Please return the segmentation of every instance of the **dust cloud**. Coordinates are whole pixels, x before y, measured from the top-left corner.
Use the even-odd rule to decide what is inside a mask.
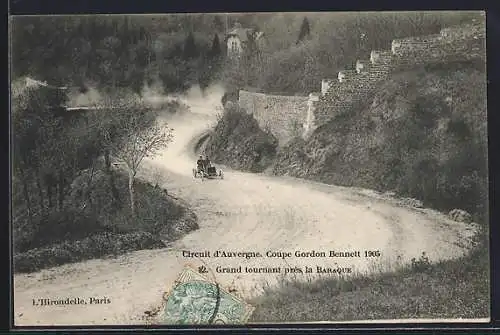
[[[97,88],[90,86],[86,86],[86,92],[82,93],[83,92],[70,92],[69,96],[68,107],[88,107],[100,104],[104,101],[104,96]]]
[[[221,100],[225,91],[222,85],[218,84],[210,86],[203,91],[198,84],[181,94],[165,94],[161,83],[156,82],[151,85],[144,85],[140,95],[123,90],[109,94],[99,90],[94,86],[88,85],[85,93],[74,91],[70,93],[68,107],[98,106],[114,100],[114,98],[138,98],[150,106],[158,113],[158,122],[167,127],[171,128],[173,133],[173,141],[152,160],[153,160],[174,172],[186,175],[191,173],[194,160],[194,148],[198,139],[212,129],[217,121],[217,115],[222,112],[222,105]]]
[[[221,100],[225,91],[221,85],[213,85],[204,90],[197,85],[192,87],[183,94],[178,94],[168,95],[162,94],[160,90],[151,89],[143,92],[144,100],[151,99],[158,101],[175,101],[179,103],[181,107],[181,111],[177,113],[161,113],[158,120],[173,129],[173,140],[169,145],[152,160],[173,172],[183,175],[191,175],[195,162],[195,155],[194,148],[198,139],[212,129],[215,125],[217,121],[217,115],[222,112],[222,105]]]
[[[221,100],[225,91],[222,85],[218,84],[212,85],[204,90],[201,89],[199,85],[194,85],[185,92],[176,94],[165,94],[161,83],[156,82],[151,85],[145,84],[141,93],[141,95],[145,102],[157,108],[160,108],[170,103],[179,103],[182,112],[188,109],[193,113],[198,114],[214,114],[212,111],[216,108],[221,107]]]

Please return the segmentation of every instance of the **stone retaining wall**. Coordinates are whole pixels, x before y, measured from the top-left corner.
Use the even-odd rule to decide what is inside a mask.
[[[439,34],[393,40],[391,46],[391,50],[375,50],[371,51],[369,60],[357,60],[356,69],[340,71],[337,80],[330,80],[326,79],[322,81],[322,94],[315,106],[314,128],[320,126],[347,109],[352,108],[354,104],[369,100],[381,83],[389,78],[391,73],[410,69],[418,65],[482,59],[486,58],[485,43],[486,32],[484,23],[474,22],[470,24],[442,29]]]
[[[239,106],[244,109],[247,113],[253,114],[254,118],[258,121],[260,127],[264,130],[269,130],[278,140],[280,146],[284,145],[293,137],[302,135],[306,126],[306,122],[308,117],[309,103],[309,97],[303,96],[290,96],[268,95],[261,93],[257,93],[239,90]]]
[[[409,69],[418,65],[480,59],[485,59],[485,42],[486,32],[484,23],[473,22],[472,24],[442,29],[439,34],[393,40],[391,46],[391,50],[372,50],[368,59],[357,61],[355,70],[344,70],[339,72],[337,79],[324,79],[321,83],[321,93],[304,96],[267,95],[246,90],[239,90],[239,105],[255,117],[262,129],[271,131],[278,139],[280,147],[287,143],[292,137],[300,135],[307,137],[314,129],[331,120],[334,116],[351,109],[357,105],[369,102],[378,87],[389,78],[392,73]]]

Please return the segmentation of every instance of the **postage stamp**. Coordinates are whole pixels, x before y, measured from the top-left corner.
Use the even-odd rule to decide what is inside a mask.
[[[187,265],[180,274],[171,290],[164,293],[164,308],[160,313],[159,322],[166,324],[182,324],[186,325],[201,324],[243,324],[248,320],[254,309],[250,304],[220,287],[218,283],[214,282]]]

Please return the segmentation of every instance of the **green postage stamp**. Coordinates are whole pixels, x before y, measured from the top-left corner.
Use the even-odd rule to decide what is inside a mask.
[[[174,284],[171,290],[164,295],[164,307],[160,314],[161,323],[168,324],[186,325],[203,324],[241,324],[246,323],[252,313],[254,308],[243,300],[236,296],[227,292],[216,283],[211,281],[190,267],[185,267]]]

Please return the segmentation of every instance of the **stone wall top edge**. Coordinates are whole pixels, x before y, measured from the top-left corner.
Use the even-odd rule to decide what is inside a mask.
[[[348,75],[350,80],[377,80],[384,76],[385,72],[390,72],[390,68],[399,64],[396,64],[404,60],[400,60],[401,55],[394,54],[391,49],[376,49],[370,51],[370,58],[357,60],[357,63],[362,63],[367,67],[359,73],[355,70],[348,69],[340,70],[337,72]],[[481,22],[445,28],[441,29],[439,33],[435,34],[395,39],[391,42],[394,44],[397,43],[419,44],[423,45],[431,43],[430,48],[437,42],[449,42],[453,43],[462,38],[461,36],[456,36],[456,33],[464,32],[462,35],[471,35],[470,29],[473,28],[477,29],[483,27],[485,23]],[[240,90],[243,95],[252,96],[256,96],[279,99],[283,99],[299,101],[307,101],[311,95],[301,96],[297,96],[273,94],[269,94]],[[333,89],[342,87],[343,83],[339,83],[337,78],[325,78],[320,81],[331,85],[328,91]],[[441,35],[443,31],[454,33],[448,38]],[[375,55],[377,59],[373,64],[371,60]],[[428,57],[428,55],[422,55],[422,59]],[[465,38],[469,38],[471,36],[462,36]],[[441,59],[441,55],[435,55]],[[416,54],[420,51],[416,49]],[[419,58],[414,60],[419,62]],[[406,61],[411,62],[411,59]]]
[[[240,94],[244,93],[242,94],[249,96],[258,96],[267,98],[286,99],[303,100],[307,100],[309,96],[285,95],[276,95],[263,93],[255,92],[251,92],[243,90],[239,90]]]
[[[408,37],[397,39],[392,40],[392,43],[426,43],[430,41],[437,41],[442,39],[443,38],[441,34],[433,34],[431,35],[427,35],[411,37]]]

